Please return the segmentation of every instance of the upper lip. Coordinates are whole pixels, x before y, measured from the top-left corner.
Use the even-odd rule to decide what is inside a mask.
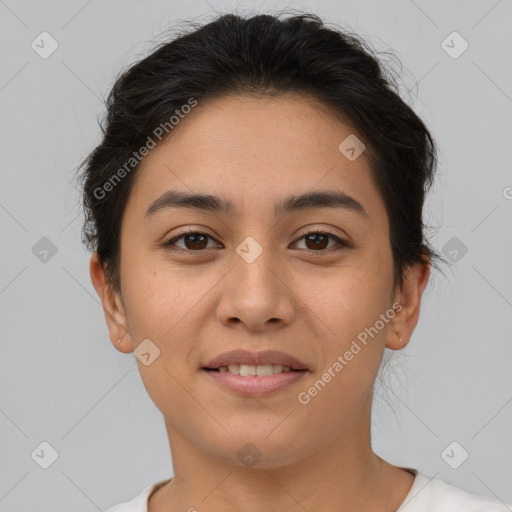
[[[307,370],[306,365],[296,358],[288,354],[278,351],[270,350],[257,352],[253,352],[245,350],[235,350],[223,353],[206,363],[203,368],[217,369],[224,366],[228,366],[231,364],[242,364],[258,366],[259,365],[266,365],[270,364],[287,366],[295,370]]]

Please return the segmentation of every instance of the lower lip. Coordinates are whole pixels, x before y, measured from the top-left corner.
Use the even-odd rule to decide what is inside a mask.
[[[227,372],[223,372],[202,370],[218,383],[223,386],[240,395],[253,397],[262,396],[281,390],[294,383],[298,382],[307,372],[307,370],[286,372],[265,376],[251,376],[245,377]]]

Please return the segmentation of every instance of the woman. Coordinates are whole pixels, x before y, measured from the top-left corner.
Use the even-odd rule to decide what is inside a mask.
[[[111,508],[109,512],[218,511],[462,511],[507,511],[503,503],[471,494],[409,468],[394,466],[373,452],[370,431],[373,386],[386,348],[398,351],[408,344],[418,320],[421,300],[431,268],[440,257],[425,239],[422,215],[425,194],[432,182],[436,163],[436,147],[426,126],[398,96],[396,86],[359,37],[328,28],[315,15],[242,17],[227,15],[163,45],[120,77],[110,95],[103,141],[84,162],[85,241],[93,252],[90,269],[93,284],[102,301],[112,344],[122,353],[134,352],[145,388],[164,417],[172,455],[174,477],[147,487],[132,500]]]

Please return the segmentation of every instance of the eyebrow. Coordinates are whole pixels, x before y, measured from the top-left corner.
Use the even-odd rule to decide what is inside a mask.
[[[369,215],[361,203],[354,198],[341,191],[321,190],[297,195],[290,195],[275,205],[274,214],[277,217],[305,210],[320,208],[342,208],[355,213],[369,220]],[[154,201],[150,205],[143,218],[148,218],[161,211],[171,208],[184,208],[195,209],[207,212],[222,213],[232,215],[236,214],[236,207],[231,200],[213,195],[196,193],[188,193],[175,190],[168,190]]]

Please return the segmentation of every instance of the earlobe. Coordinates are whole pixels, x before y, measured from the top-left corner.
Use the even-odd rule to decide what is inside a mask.
[[[91,280],[96,291],[101,300],[108,329],[111,342],[116,349],[124,353],[132,352],[134,349],[127,327],[126,313],[121,300],[113,290],[111,285],[108,281],[104,268],[100,261],[97,252],[94,252],[90,261],[90,272]]]
[[[408,342],[408,340],[404,340],[403,338],[393,325],[392,327],[393,331],[391,335],[393,339],[388,339],[388,341],[386,345],[386,347],[392,350],[400,350],[406,346]]]
[[[404,277],[402,286],[400,290],[400,299],[401,309],[396,314],[392,322],[392,329],[390,329],[386,346],[393,350],[399,350],[405,347],[409,343],[412,333],[418,322],[421,306],[421,298],[424,290],[427,284],[430,272],[430,259],[427,263],[419,262],[406,268],[404,273]]]

